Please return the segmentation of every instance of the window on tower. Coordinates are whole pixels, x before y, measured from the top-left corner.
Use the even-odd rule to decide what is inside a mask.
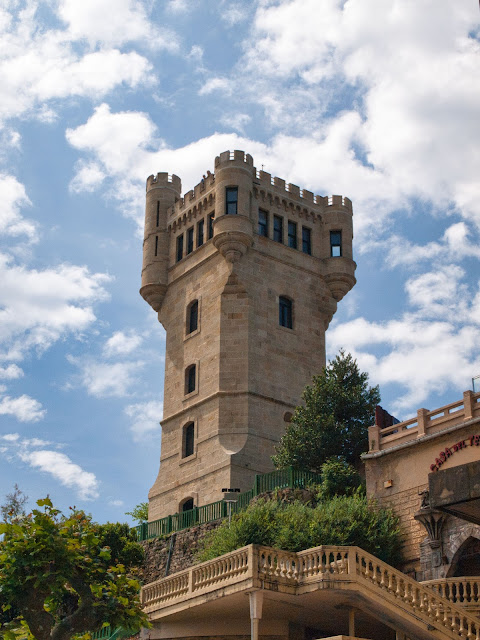
[[[191,253],[192,253],[194,246],[194,228],[192,227],[187,230],[187,255]]]
[[[187,334],[190,334],[198,329],[198,300],[193,300],[195,301],[191,302],[187,308]]]
[[[183,257],[183,234],[177,237],[176,250],[176,262],[180,261]]]
[[[226,209],[225,214],[237,214],[238,200],[238,187],[226,187]]]
[[[297,249],[297,224],[294,222],[289,220],[288,223],[288,245],[290,248]]]
[[[259,208],[258,217],[258,231],[259,235],[266,237],[268,237],[268,212],[264,210],[260,209]]]
[[[306,227],[302,227],[302,251],[310,256],[312,252],[311,249],[311,232],[310,228]]]
[[[203,219],[198,222],[197,227],[197,247],[200,247],[204,242],[204,221]]]
[[[293,303],[291,299],[284,296],[279,296],[279,325],[286,328],[293,329]]]
[[[194,426],[194,422],[188,422],[183,428],[182,458],[192,456],[194,452],[194,439],[195,435]]]
[[[330,231],[330,239],[331,257],[342,257],[342,237],[341,230],[336,230],[334,231]]]
[[[159,256],[158,255],[158,236],[156,236],[155,239],[155,257]]]
[[[196,366],[197,365],[193,364],[186,368],[185,373],[185,394],[189,394],[196,390]]]
[[[214,232],[213,227],[213,223],[215,215],[214,211],[213,213],[209,214],[207,219],[208,225],[208,238],[209,240],[213,238],[213,234]]]
[[[273,236],[274,241],[281,243],[283,243],[283,218],[279,216],[274,216],[273,223],[274,223]]]

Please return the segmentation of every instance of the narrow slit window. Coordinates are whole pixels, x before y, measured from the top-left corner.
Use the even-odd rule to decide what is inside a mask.
[[[288,221],[288,245],[290,248],[297,249],[297,226],[296,222]]]
[[[185,394],[192,393],[196,388],[196,365],[194,364],[188,367],[185,372]]]
[[[213,238],[213,223],[215,215],[214,211],[213,213],[209,214],[208,217],[208,238],[209,240]]]
[[[203,245],[204,241],[204,220],[200,220],[198,223],[197,228],[197,247],[199,247]]]
[[[273,237],[274,241],[281,243],[283,243],[283,218],[279,216],[274,216],[274,232]]]
[[[183,256],[183,234],[177,237],[176,252],[176,260],[177,262],[181,260],[182,260]]]
[[[282,296],[279,299],[279,325],[286,328],[293,329],[293,305],[292,300],[286,297]]]
[[[189,334],[197,330],[198,326],[198,300],[194,300],[189,306],[187,312],[187,322],[188,334]]]
[[[311,249],[311,232],[310,228],[306,227],[302,227],[302,251],[310,256],[312,252]]]
[[[260,209],[259,208],[258,217],[258,231],[259,235],[266,237],[268,237],[268,212],[264,210]]]
[[[226,214],[237,214],[238,200],[238,187],[226,187]]]
[[[191,253],[192,253],[194,246],[194,229],[192,226],[191,228],[187,230],[187,255]]]
[[[160,204],[158,200],[157,202],[156,219],[156,225],[158,228],[159,224],[160,208]]]
[[[155,254],[154,254],[156,258],[158,255],[158,236],[156,236],[155,239]]]
[[[330,239],[331,257],[342,257],[342,235],[340,230],[335,231],[330,231]]]
[[[183,457],[188,457],[194,454],[194,440],[195,436],[194,427],[194,423],[190,422],[184,426],[183,433]]]

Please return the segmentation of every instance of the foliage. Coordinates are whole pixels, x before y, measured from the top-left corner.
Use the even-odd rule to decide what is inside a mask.
[[[13,492],[9,494],[6,494],[6,502],[0,506],[1,522],[11,522],[26,515],[25,506],[29,498],[20,489],[15,482]]]
[[[140,524],[144,522],[148,521],[148,502],[142,502],[137,504],[132,511],[125,514],[131,516],[134,520]]]
[[[314,376],[312,385],[306,387],[302,395],[304,404],[296,408],[293,417],[272,458],[275,467],[279,469],[291,466],[297,469],[308,469],[315,472],[320,472],[322,464],[330,458],[342,456],[349,463],[358,463],[360,454],[368,449],[368,427],[373,423],[375,406],[381,401],[378,386],[368,388],[368,374],[360,371],[356,362],[351,355],[340,351],[339,355],[325,367],[320,375]]]
[[[351,495],[356,491],[365,491],[362,482],[362,478],[353,465],[348,464],[344,458],[340,457],[338,458],[331,458],[324,462],[321,468],[321,474],[322,480],[318,489],[318,497],[323,500],[331,498],[337,495]]]
[[[141,626],[148,626],[147,618],[140,608],[139,597],[139,582],[132,577],[143,556],[142,547],[134,542],[134,536],[127,525],[107,523],[103,525],[95,523],[82,511],[73,511],[69,517],[63,516],[47,498],[37,502],[38,508],[18,522],[0,524],[0,533],[5,534],[0,544],[0,634],[8,640],[14,640],[13,630],[22,624],[36,640],[67,640],[75,635],[98,630],[106,623],[135,631]]]
[[[391,510],[379,508],[359,490],[348,496],[335,496],[331,499],[320,502],[313,508],[298,501],[290,503],[260,500],[250,505],[243,511],[233,516],[231,526],[225,522],[205,538],[198,560],[205,561],[252,543],[270,546],[292,551],[298,551],[322,545],[357,545],[393,566],[400,562],[400,538],[397,518]]]

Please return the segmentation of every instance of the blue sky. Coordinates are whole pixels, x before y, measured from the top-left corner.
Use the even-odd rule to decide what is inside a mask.
[[[165,335],[153,312],[139,296],[145,178],[161,170],[181,176],[185,192],[194,186],[223,149],[244,149],[253,155],[256,166],[320,195],[343,194],[353,199],[358,284],[343,300],[326,336],[330,358],[342,347],[352,352],[381,389],[383,406],[404,420],[421,407],[432,409],[460,398],[480,369],[480,185],[479,9],[477,0],[166,0],[5,0],[0,11],[0,237],[0,497],[18,483],[32,501],[48,494],[62,508],[83,507],[99,520],[124,520],[124,512],[144,499],[157,474],[160,449]]]

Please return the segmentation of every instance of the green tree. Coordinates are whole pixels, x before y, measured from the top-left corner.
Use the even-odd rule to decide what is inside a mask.
[[[0,506],[0,511],[2,522],[11,522],[26,515],[25,506],[29,498],[20,489],[15,482],[13,492],[5,495],[6,500],[4,504]]]
[[[148,521],[148,502],[141,502],[134,507],[132,511],[125,514],[130,516],[136,521],[140,524]]]
[[[398,524],[398,519],[391,510],[380,508],[374,503],[368,500],[362,491],[357,491],[350,495],[337,495],[327,500],[322,500],[312,507],[299,501],[288,503],[260,500],[251,504],[244,510],[233,516],[230,527],[226,521],[206,537],[198,559],[205,561],[249,544],[261,544],[295,552],[321,545],[356,545],[386,562],[395,566],[400,562],[401,541]]]
[[[368,374],[360,371],[356,361],[351,355],[340,351],[339,355],[325,367],[320,375],[314,376],[312,385],[306,387],[302,395],[303,405],[296,408],[293,417],[272,458],[275,467],[280,469],[290,466],[298,469],[311,470],[319,473],[324,462],[330,458],[341,456],[349,463],[358,464],[360,454],[368,449],[368,427],[373,423],[375,407],[381,399],[378,386],[368,387]]]
[[[0,524],[0,533],[4,535],[0,545],[0,634],[8,640],[15,638],[13,631],[22,624],[36,640],[69,640],[72,636],[98,630],[106,623],[114,627],[121,626],[127,630],[137,631],[141,626],[150,626],[140,607],[139,596],[140,585],[133,575],[143,557],[143,550],[126,524],[98,524],[82,511],[73,511],[69,517],[63,516],[47,498],[36,503],[40,507],[21,520]]]

